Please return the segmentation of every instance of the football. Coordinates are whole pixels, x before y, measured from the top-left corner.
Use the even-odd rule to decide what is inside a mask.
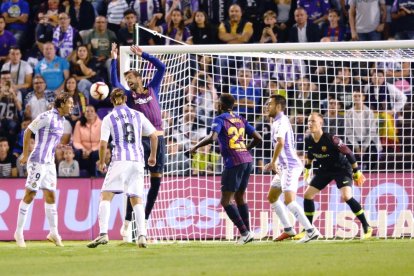
[[[93,83],[90,89],[90,93],[91,97],[97,100],[103,100],[108,96],[109,92],[109,87],[103,82],[96,82],[94,83]]]

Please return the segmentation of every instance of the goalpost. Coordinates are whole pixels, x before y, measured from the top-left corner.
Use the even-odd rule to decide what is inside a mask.
[[[251,216],[251,227],[256,239],[271,239],[279,235],[282,227],[266,199],[272,175],[263,173],[261,169],[271,158],[273,147],[270,143],[270,123],[264,114],[266,101],[270,94],[279,93],[287,98],[287,114],[291,120],[296,138],[298,153],[303,156],[304,138],[306,134],[306,117],[312,111],[322,112],[326,118],[325,126],[327,131],[335,133],[352,146],[367,181],[363,187],[353,187],[354,197],[361,203],[374,230],[374,235],[381,238],[414,237],[414,221],[413,124],[412,120],[414,113],[412,92],[413,78],[412,65],[414,61],[414,41],[377,41],[372,42],[218,45],[142,46],[143,50],[161,59],[166,65],[167,69],[159,94],[167,144],[166,167],[158,198],[149,221],[148,232],[150,239],[163,240],[234,240],[238,233],[220,205],[220,174],[222,170],[221,159],[217,146],[201,149],[193,156],[187,156],[190,146],[208,134],[212,120],[216,113],[216,101],[220,93],[233,93],[238,101],[236,111],[244,116],[254,125],[264,138],[264,144],[253,152],[254,168],[246,194]],[[315,198],[316,212],[314,223],[325,238],[348,239],[359,238],[362,233],[362,227],[347,205],[341,201],[339,190],[332,183]],[[132,56],[128,47],[120,47],[120,75],[133,67],[143,73],[144,84],[151,80],[155,69],[145,61]],[[297,200],[302,206],[305,185],[301,179]],[[358,103],[357,91],[364,96],[364,107]],[[300,232],[301,226],[295,221],[295,229]],[[249,101],[244,101],[246,89]],[[125,81],[121,76],[121,80],[126,87]]]

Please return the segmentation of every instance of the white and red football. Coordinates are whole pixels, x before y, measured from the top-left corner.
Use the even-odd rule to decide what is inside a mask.
[[[93,83],[90,89],[90,96],[97,100],[103,100],[108,96],[109,92],[109,87],[103,82],[97,82]]]

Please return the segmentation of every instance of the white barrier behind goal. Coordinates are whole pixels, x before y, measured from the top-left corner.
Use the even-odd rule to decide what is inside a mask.
[[[353,148],[367,181],[363,188],[354,187],[354,197],[361,202],[376,236],[384,238],[414,237],[413,209],[414,205],[413,156],[413,100],[412,96],[414,49],[414,41],[380,41],[375,42],[318,43],[296,44],[270,44],[175,46],[144,46],[143,50],[158,57],[166,64],[167,70],[161,86],[160,97],[167,143],[166,167],[159,195],[149,222],[149,235],[152,239],[165,240],[233,240],[238,234],[220,206],[220,187],[221,159],[217,146],[201,149],[194,157],[187,156],[190,146],[208,134],[212,120],[215,115],[216,100],[220,93],[232,93],[237,99],[236,111],[246,117],[264,137],[264,144],[254,151],[254,169],[247,192],[247,201],[250,205],[251,227],[257,239],[270,239],[278,235],[283,227],[272,212],[266,197],[272,175],[262,173],[262,166],[270,160],[272,154],[269,120],[263,115],[269,95],[277,93],[285,96],[288,102],[287,113],[293,125],[299,154],[303,156],[303,141],[306,134],[307,115],[312,111],[319,111],[326,116],[325,129],[339,136]],[[347,205],[341,201],[339,191],[332,182],[315,200],[317,214],[313,220],[325,238],[360,238],[362,227]],[[134,68],[143,73],[144,83],[152,79],[154,68],[146,62],[131,55],[128,47],[121,47],[120,56],[121,80],[124,71]],[[359,91],[365,97],[363,111],[359,111],[358,97],[354,95]],[[303,193],[306,188],[302,182],[298,191],[298,204],[303,205]],[[301,227],[296,221],[296,230],[300,231]]]

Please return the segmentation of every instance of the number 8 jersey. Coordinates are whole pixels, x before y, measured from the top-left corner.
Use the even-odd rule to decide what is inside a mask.
[[[223,113],[215,118],[212,125],[212,131],[217,133],[221,152],[224,160],[224,167],[229,168],[245,163],[252,162],[252,157],[246,146],[245,139],[245,134],[251,136],[255,130],[244,118],[232,112],[228,113]]]
[[[112,136],[112,143],[114,146],[112,153],[112,161],[135,161],[142,162],[143,167],[145,163],[144,158],[144,154],[141,136],[148,136],[157,130],[155,128],[151,123],[141,112],[129,108],[125,105],[114,107],[113,111],[104,117],[101,128],[101,140],[108,141],[110,136]]]

